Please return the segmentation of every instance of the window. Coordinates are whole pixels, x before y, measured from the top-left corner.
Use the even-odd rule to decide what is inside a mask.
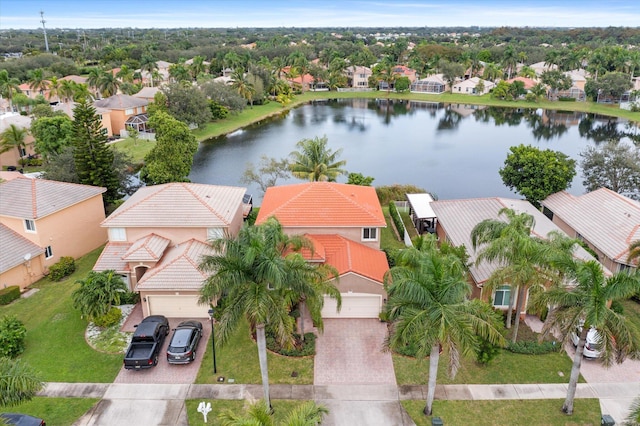
[[[25,157],[27,154],[26,149],[23,147],[19,147],[19,152],[21,157]]]
[[[619,264],[618,267],[618,272],[625,273],[629,275],[630,275],[633,273],[634,267],[629,265],[623,264]]]
[[[135,110],[134,108],[129,108],[125,110],[125,115],[130,116],[128,115],[133,115]]]
[[[110,241],[126,241],[126,233],[125,228],[109,228],[108,232]]]
[[[212,240],[216,239],[223,238],[224,234],[223,228],[208,228],[207,231],[207,238],[208,240]]]
[[[29,219],[25,219],[24,223],[25,227],[25,229],[27,232],[31,232],[35,233],[36,231],[35,223],[34,220]]]
[[[377,228],[363,228],[362,236],[362,240],[366,240],[373,241],[377,240]]]
[[[499,287],[495,292],[494,297],[493,306],[509,306],[510,300],[510,295],[511,289],[509,285],[504,285]]]
[[[50,258],[53,256],[52,248],[51,246],[47,246],[45,249],[45,258],[49,259]]]

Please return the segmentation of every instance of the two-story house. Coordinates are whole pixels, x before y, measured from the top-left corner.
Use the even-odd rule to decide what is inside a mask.
[[[346,75],[347,79],[347,83],[348,87],[354,88],[365,89],[369,87],[369,79],[372,75],[372,71],[371,68],[363,66],[349,66],[344,71]]]
[[[387,297],[383,285],[383,276],[389,268],[386,256],[380,249],[380,230],[387,226],[374,188],[330,182],[311,182],[298,184],[267,188],[255,225],[263,223],[270,217],[275,216],[279,221],[287,235],[305,235],[314,245],[313,255],[307,255],[307,261],[325,263],[337,269],[339,278],[336,284],[342,296],[342,309],[338,313],[334,299],[326,297],[322,314],[323,318],[377,318]]]
[[[106,231],[99,226],[105,217],[102,195],[106,190],[105,188],[39,179],[27,178],[18,173],[1,172],[0,177],[5,180],[0,184],[0,238],[2,246],[0,257],[0,285],[18,285],[23,289],[48,273],[48,268],[63,256],[80,257],[104,244],[107,238]]]
[[[148,118],[146,114],[149,101],[146,99],[122,94],[118,94],[94,102],[97,111],[101,116],[103,125],[107,132],[108,136],[119,135],[124,130],[131,126],[135,127],[139,131],[145,131]]]
[[[186,183],[170,183],[159,185],[142,187],[100,224],[108,233],[108,242],[93,269],[97,271],[114,270],[121,275],[131,291],[139,292],[144,316],[158,314],[170,317],[186,317],[207,318],[209,306],[198,304],[199,291],[207,275],[197,268],[203,255],[211,253],[207,240],[221,237],[226,234],[236,236],[243,223],[245,207],[243,200],[246,188]]]

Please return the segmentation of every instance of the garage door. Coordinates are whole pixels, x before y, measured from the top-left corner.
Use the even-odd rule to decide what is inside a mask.
[[[353,293],[342,293],[342,304],[341,311],[337,313],[337,304],[335,300],[325,296],[324,306],[322,312],[322,318],[378,318],[382,303],[382,296],[373,294]]]
[[[209,305],[200,305],[197,303],[198,299],[198,295],[146,295],[150,315],[163,315],[170,318],[208,318]]]

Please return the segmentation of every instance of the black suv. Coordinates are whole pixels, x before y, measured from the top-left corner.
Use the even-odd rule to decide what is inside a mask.
[[[0,419],[4,421],[7,425],[24,426],[46,426],[46,422],[39,418],[24,414],[12,413],[0,413]]]
[[[184,364],[192,362],[196,356],[196,350],[202,335],[202,323],[197,321],[183,321],[175,329],[167,350],[167,360],[169,364]]]

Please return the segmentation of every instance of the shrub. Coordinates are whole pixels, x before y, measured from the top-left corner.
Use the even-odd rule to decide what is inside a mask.
[[[562,102],[575,102],[576,100],[575,98],[569,97],[559,97],[558,100]]]
[[[389,202],[389,209],[390,215],[393,221],[398,233],[400,240],[404,238],[405,229],[404,224],[400,215],[398,211],[394,201]]]
[[[558,352],[562,349],[562,345],[555,341],[546,341],[541,343],[534,341],[522,341],[520,342],[510,342],[507,346],[507,350],[508,350],[514,353],[523,354],[538,355],[550,353],[554,352]]]
[[[61,258],[58,262],[53,265],[49,266],[49,278],[53,281],[59,281],[66,277],[74,272],[76,268],[75,261],[72,257],[67,256]]]
[[[14,316],[4,316],[0,321],[0,357],[15,358],[23,352],[25,347],[24,340],[26,336],[26,328],[23,323]]]
[[[310,356],[315,354],[315,343],[316,337],[314,333],[305,333],[305,340],[301,341],[299,334],[293,334],[295,342],[293,349],[287,349],[278,345],[272,333],[267,331],[266,340],[267,348],[272,351],[285,356],[296,357]]]
[[[93,320],[94,324],[99,327],[106,328],[114,325],[119,323],[119,322],[122,317],[122,313],[120,309],[116,307],[112,307],[106,314],[98,317]]]
[[[21,293],[19,286],[9,286],[0,290],[0,305],[6,305],[19,298]]]
[[[406,200],[406,193],[421,193],[428,192],[423,189],[413,185],[404,185],[394,184],[396,185],[376,187],[376,192],[381,205],[385,205],[394,200]],[[432,197],[435,201],[436,197]]]
[[[525,95],[525,100],[528,102],[533,102],[537,103],[538,101],[538,96],[530,92]]]
[[[487,366],[500,352],[500,348],[498,346],[494,345],[485,339],[481,339],[478,347],[476,351],[476,360],[479,364]]]
[[[137,304],[140,300],[140,294],[136,292],[127,292],[122,295],[120,301],[121,304],[126,305],[128,304],[133,305]]]

